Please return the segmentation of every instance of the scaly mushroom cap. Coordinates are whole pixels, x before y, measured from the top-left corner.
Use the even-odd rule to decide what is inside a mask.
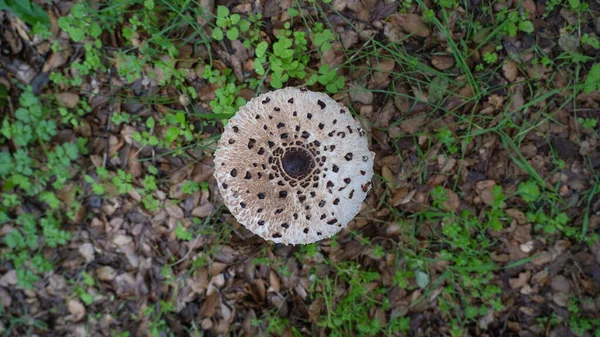
[[[284,244],[305,244],[331,237],[348,224],[358,212],[371,186],[374,153],[370,152],[364,130],[345,108],[325,94],[294,88],[285,88],[254,97],[230,119],[219,142],[219,147],[215,154],[215,176],[226,205],[239,222],[251,231],[265,239]]]

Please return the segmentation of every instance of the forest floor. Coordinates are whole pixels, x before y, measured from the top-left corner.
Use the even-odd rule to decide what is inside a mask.
[[[249,1],[179,0],[26,1],[0,0],[0,64],[0,336],[561,336],[600,337],[600,2],[588,0],[493,1],[471,0],[339,0],[327,1],[271,0]],[[307,245],[287,246],[264,241],[236,222],[224,205],[213,176],[213,154],[224,124],[246,101],[263,92],[286,86],[302,86],[326,93],[349,108],[366,130],[375,159],[373,186],[358,216],[335,237]]]

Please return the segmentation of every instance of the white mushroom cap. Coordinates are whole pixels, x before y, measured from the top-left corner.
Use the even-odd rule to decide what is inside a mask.
[[[371,187],[374,153],[370,152],[364,131],[348,110],[325,94],[294,88],[285,88],[254,97],[230,119],[219,142],[219,147],[215,154],[215,176],[225,204],[240,223],[254,233],[265,239],[284,244],[305,244],[331,237],[347,225],[359,211],[362,203]]]

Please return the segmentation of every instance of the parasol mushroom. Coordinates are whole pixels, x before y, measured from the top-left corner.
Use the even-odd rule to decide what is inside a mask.
[[[325,94],[294,88],[284,88],[253,98],[229,120],[220,140],[215,155],[215,176],[225,204],[238,221],[252,232],[267,240],[287,244],[305,244],[331,237],[347,225],[359,211],[363,201],[371,187],[374,153],[369,150],[364,131],[348,110]]]

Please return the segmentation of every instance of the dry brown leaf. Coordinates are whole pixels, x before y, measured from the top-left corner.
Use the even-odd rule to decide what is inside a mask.
[[[388,20],[384,26],[384,35],[390,42],[394,43],[399,42],[405,39],[405,35],[401,28],[399,23],[401,19],[400,18],[399,14],[395,14],[390,16]]]
[[[213,317],[216,311],[217,307],[219,307],[221,303],[221,298],[219,292],[215,292],[207,296],[202,304],[200,311],[200,315],[203,317]]]
[[[559,306],[563,307],[567,307],[570,301],[569,297],[567,294],[560,292],[556,292],[558,293],[554,293],[552,297],[553,302]]]
[[[252,281],[251,286],[251,292],[252,296],[258,304],[264,303],[266,296],[266,289],[264,281],[261,279],[256,279]]]
[[[476,183],[475,188],[482,202],[486,204],[491,206],[493,204],[494,198],[493,194],[492,193],[492,188],[496,185],[495,181],[491,180],[486,180],[484,181],[480,181]]]
[[[374,59],[372,63],[374,68],[373,75],[371,83],[369,83],[368,87],[369,89],[386,87],[390,81],[389,77],[390,73],[394,68],[395,64],[394,60],[385,58],[377,57],[379,58]]]
[[[557,275],[552,278],[551,282],[551,286],[553,290],[558,292],[569,293],[570,289],[570,285],[569,281],[565,276],[561,275]]]
[[[176,219],[181,219],[184,217],[184,213],[182,209],[176,204],[171,202],[167,202],[166,208],[165,208],[169,216],[170,216]]]
[[[128,244],[133,241],[132,237],[127,235],[121,234],[116,234],[112,241],[115,245],[119,246],[123,246]]]
[[[450,56],[442,55],[433,55],[431,61],[432,65],[436,68],[440,70],[446,70],[454,66],[455,62],[454,58]]]
[[[70,318],[72,321],[76,322],[84,318],[86,314],[86,310],[82,303],[80,301],[72,299],[73,300],[69,300],[68,305],[68,309],[71,315]]]
[[[122,298],[123,297],[132,296],[136,294],[136,281],[134,277],[129,273],[124,273],[119,275],[115,278],[116,288],[117,295]]]
[[[317,297],[311,304],[308,310],[309,321],[314,322],[319,322],[320,320],[320,316],[322,308],[324,304],[324,299],[321,297]]]
[[[420,130],[423,125],[425,124],[427,118],[428,117],[423,114],[421,115],[415,116],[404,120],[404,121],[400,123],[400,129],[405,133],[409,135],[411,135],[415,133]]]
[[[344,49],[348,49],[358,42],[359,40],[358,33],[357,33],[353,30],[348,30],[350,31],[345,31],[341,33],[340,34],[342,45]]]
[[[460,204],[460,200],[458,195],[453,191],[449,189],[444,188],[445,193],[446,191],[446,196],[447,200],[443,201],[442,205],[447,211],[454,212],[457,210]]]
[[[384,165],[381,170],[382,177],[386,180],[386,183],[389,189],[395,190],[395,177],[390,168],[386,165]]]
[[[399,14],[399,18],[398,23],[402,28],[406,32],[413,35],[424,38],[428,37],[430,35],[430,31],[426,24],[423,21],[420,15],[410,13],[408,14]]]
[[[201,268],[196,272],[194,276],[191,280],[190,286],[193,291],[198,294],[202,294],[208,287],[209,283],[208,277],[209,273],[207,268]]]
[[[404,187],[399,189],[398,190],[394,195],[391,202],[392,206],[396,207],[400,205],[404,200],[406,196],[407,196],[409,192],[409,188],[408,187]]]
[[[512,289],[518,289],[526,285],[527,285],[528,282],[531,276],[531,272],[530,270],[526,270],[526,271],[519,274],[518,278],[513,278],[509,279],[509,285],[510,285]]]
[[[63,107],[70,108],[75,108],[77,105],[80,99],[79,95],[69,92],[64,92],[56,95],[57,103]]]
[[[111,281],[115,278],[117,274],[114,268],[113,268],[109,266],[104,266],[97,269],[96,270],[96,275],[100,281]]]
[[[530,17],[534,17],[536,14],[536,5],[534,1],[535,0],[525,0],[522,2],[522,6],[524,10],[530,14]]]
[[[83,256],[87,264],[94,260],[94,248],[92,244],[90,243],[84,243],[80,245],[78,249],[79,253]]]
[[[136,179],[142,175],[144,171],[142,167],[141,163],[138,159],[138,151],[132,148],[131,148],[129,152],[128,161],[129,168],[129,172],[134,180],[135,179]]]
[[[8,291],[7,291],[2,287],[0,287],[0,303],[3,307],[4,308],[8,308],[10,307],[12,303],[12,299]]]
[[[517,77],[518,73],[518,67],[516,63],[512,61],[506,61],[502,67],[503,73],[505,78],[511,83],[515,81]]]
[[[356,101],[361,103],[364,104],[371,104],[373,100],[373,94],[372,90],[369,90],[364,88],[357,84],[350,84],[350,86],[349,90],[352,101]]]
[[[279,292],[281,288],[281,283],[277,274],[272,269],[269,273],[269,286],[268,291]]]

